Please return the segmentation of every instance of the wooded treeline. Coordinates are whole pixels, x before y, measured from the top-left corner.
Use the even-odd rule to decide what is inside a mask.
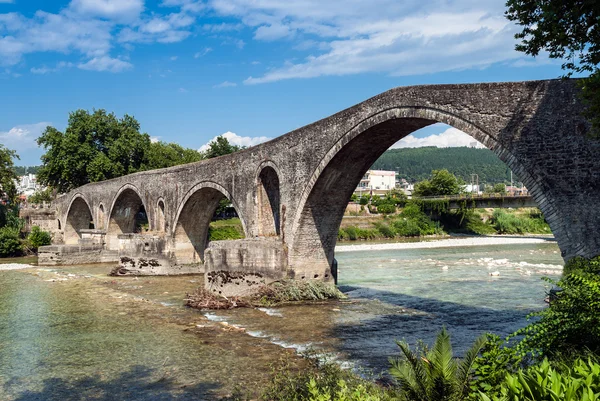
[[[462,147],[441,148],[431,147],[423,147],[419,148],[413,148],[391,149],[387,151],[373,164],[372,169],[398,171],[401,177],[412,183],[421,181],[430,178],[432,170],[446,169],[470,184],[472,174],[478,174],[480,183],[492,183],[510,182],[510,170],[490,149],[481,149]]]

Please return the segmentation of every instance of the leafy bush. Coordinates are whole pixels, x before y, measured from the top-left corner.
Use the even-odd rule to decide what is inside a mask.
[[[494,211],[492,218],[492,224],[498,233],[503,234],[514,234],[537,233],[552,233],[548,225],[545,221],[541,212],[534,211],[529,213],[528,215],[519,215],[498,209]]]
[[[16,256],[20,254],[22,249],[21,243],[19,237],[19,229],[7,226],[0,229],[0,257],[5,257]]]
[[[400,386],[399,390],[404,399],[414,401],[439,401],[462,400],[466,398],[471,390],[470,385],[471,372],[477,356],[486,342],[485,336],[479,337],[467,352],[462,360],[454,359],[449,335],[444,327],[437,337],[431,351],[425,347],[414,353],[406,342],[396,342],[402,351],[403,359],[390,359],[391,366],[390,373],[397,381]]]
[[[397,235],[394,229],[388,225],[384,223],[377,223],[376,228],[384,237],[389,238],[393,238]]]
[[[397,399],[393,389],[383,389],[371,382],[363,379],[347,371],[332,363],[321,363],[317,358],[306,358],[308,366],[297,372],[285,362],[273,370],[271,383],[260,396],[260,400],[271,401],[303,401],[307,400],[324,401],[384,401]]]
[[[392,214],[396,212],[396,208],[395,204],[391,203],[385,203],[377,205],[377,212],[383,214]]]
[[[598,273],[600,260],[598,257],[591,260],[584,261],[580,259],[573,262],[568,274],[564,275],[558,282],[546,278],[545,280],[557,286],[561,289],[553,298],[549,307],[542,311],[529,315],[540,319],[513,334],[513,336],[523,336],[522,340],[516,345],[518,351],[523,354],[531,353],[545,357],[554,358],[561,356],[576,355],[589,351],[596,354],[600,354],[600,277]]]
[[[473,364],[473,379],[471,383],[471,393],[469,399],[474,400],[479,399],[479,392],[483,392],[490,397],[500,395],[501,387],[507,374],[517,372],[522,363],[523,359],[514,348],[508,346],[496,335],[489,333],[486,336],[486,342],[481,350],[480,354],[475,360]]]
[[[421,236],[422,232],[417,222],[413,220],[409,219],[401,218],[401,219],[394,221],[393,225],[394,229],[399,236],[410,237]]]
[[[27,238],[28,245],[32,248],[36,249],[41,246],[50,245],[52,240],[50,232],[43,231],[37,226],[33,226],[31,231]]]
[[[480,392],[480,401],[510,401],[514,400],[531,401],[585,401],[600,400],[600,365],[590,359],[586,360],[577,359],[572,366],[563,365],[558,369],[553,367],[548,360],[544,359],[540,364],[531,367],[524,371],[520,370],[515,374],[508,374],[501,386],[501,396],[491,396]]]

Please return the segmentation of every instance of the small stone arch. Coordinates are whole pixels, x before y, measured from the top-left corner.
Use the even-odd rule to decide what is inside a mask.
[[[258,235],[267,237],[278,236],[281,234],[281,196],[279,175],[277,166],[271,160],[263,163],[259,166],[256,182],[256,195]]]
[[[140,232],[144,225],[148,225],[148,221],[145,204],[139,190],[134,186],[129,183],[120,188],[113,200],[110,211],[107,227],[106,239],[109,249],[115,250],[119,248],[118,236],[124,234]]]
[[[94,219],[88,202],[82,194],[76,193],[72,198],[64,218],[65,223],[64,228],[64,243],[68,245],[78,244],[81,237],[81,229],[89,229],[94,227]],[[60,227],[60,219],[59,221],[59,229]]]
[[[179,205],[176,216],[172,234],[173,242],[172,255],[178,264],[202,263],[204,259],[204,251],[208,244],[209,225],[221,199],[226,198],[231,201],[240,218],[245,236],[247,236],[245,220],[239,213],[240,209],[236,201],[226,189],[216,183],[207,181],[199,183],[190,189]]]
[[[155,214],[156,218],[155,231],[162,232],[166,232],[168,229],[168,225],[165,216],[165,203],[162,197],[157,201],[156,208],[156,212]]]

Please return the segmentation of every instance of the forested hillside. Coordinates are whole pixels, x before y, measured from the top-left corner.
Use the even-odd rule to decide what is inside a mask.
[[[496,183],[510,181],[510,170],[490,149],[479,149],[463,147],[440,148],[432,147],[423,147],[421,148],[413,148],[391,149],[387,151],[373,164],[372,169],[399,171],[401,177],[410,182],[417,182],[430,178],[432,170],[446,169],[465,180],[468,184],[471,180],[471,174],[479,174],[479,183]]]

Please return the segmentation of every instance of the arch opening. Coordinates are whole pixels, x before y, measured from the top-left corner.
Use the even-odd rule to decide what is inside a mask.
[[[442,113],[430,112],[435,119],[421,118],[418,112],[399,110],[392,110],[386,115],[372,117],[345,134],[330,151],[313,174],[312,185],[305,190],[296,213],[292,229],[293,241],[290,251],[290,264],[297,275],[312,277],[312,273],[323,275],[327,274],[335,267],[334,250],[338,237],[339,228],[350,198],[360,184],[361,180],[376,160],[395,143],[416,131],[437,123],[448,124],[464,132],[493,151],[509,168],[522,172],[525,177],[521,177],[526,184],[533,181],[514,158],[507,158],[508,153],[498,144],[494,138],[470,123]]]
[[[98,224],[98,228],[100,229],[104,229],[105,225],[105,211],[103,203],[102,205],[101,203],[98,209],[98,219],[97,217]]]
[[[174,244],[172,253],[178,264],[192,264],[204,262],[204,252],[211,240],[245,239],[244,228],[235,208],[225,194],[216,188],[206,186],[198,189],[187,199],[180,210],[174,230],[173,240]]]
[[[261,170],[258,179],[257,197],[258,209],[258,226],[259,236],[279,236],[281,231],[280,210],[280,182],[276,171],[272,167],[268,166]]]
[[[81,231],[83,229],[89,229],[94,227],[92,214],[86,201],[82,197],[77,197],[72,201],[65,223],[64,242],[68,245],[78,244],[80,239],[82,238]]]
[[[162,232],[166,231],[167,227],[166,228],[165,211],[165,205],[163,200],[162,199],[158,202],[157,206],[157,210],[156,217],[157,215],[156,227],[156,231]]]
[[[125,188],[118,196],[114,202],[112,208],[108,224],[107,233],[107,241],[109,249],[116,250],[119,246],[118,236],[122,234],[135,233],[140,233],[148,229],[148,218],[144,204],[137,192],[130,188]]]

